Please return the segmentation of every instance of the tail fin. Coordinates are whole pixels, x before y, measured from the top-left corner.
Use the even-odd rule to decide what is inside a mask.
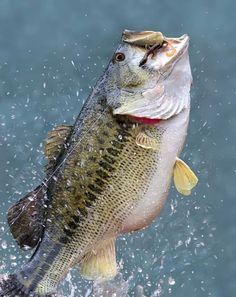
[[[0,297],[59,297],[58,295],[54,294],[48,294],[40,295],[33,292],[29,289],[27,288],[17,280],[17,278],[15,274],[10,274],[12,275],[0,275]]]

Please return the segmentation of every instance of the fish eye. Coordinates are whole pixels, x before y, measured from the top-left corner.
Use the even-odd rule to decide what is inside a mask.
[[[115,54],[114,60],[117,62],[121,62],[125,60],[125,55],[123,53],[119,52]]]

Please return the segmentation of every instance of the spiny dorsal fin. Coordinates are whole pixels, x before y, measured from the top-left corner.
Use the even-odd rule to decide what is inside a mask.
[[[53,163],[63,147],[66,141],[72,130],[72,126],[63,124],[63,125],[56,126],[53,130],[48,133],[48,137],[47,137],[45,146],[44,151],[45,155],[49,162],[49,168],[52,163]]]
[[[114,278],[117,273],[116,255],[115,248],[115,238],[110,238],[112,239],[105,240],[94,249],[85,255],[80,265],[80,272],[83,277],[87,279],[99,281],[103,281],[108,280]]]
[[[183,195],[187,195],[186,196],[191,194],[191,190],[197,185],[198,181],[198,179],[196,175],[184,161],[178,158],[176,158],[176,162],[174,166],[174,183],[177,190],[177,191]]]
[[[35,247],[39,241],[42,236],[43,231],[44,227],[45,213],[45,200],[46,192],[45,187],[41,185],[21,199],[8,210],[7,217],[10,230],[14,238],[19,246],[23,249],[30,249]]]
[[[141,147],[146,149],[150,149],[156,151],[158,151],[160,147],[158,140],[154,138],[149,136],[145,133],[140,131],[136,137],[136,141],[135,139],[137,145]]]

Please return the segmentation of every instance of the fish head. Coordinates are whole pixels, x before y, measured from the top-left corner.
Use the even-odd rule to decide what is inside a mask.
[[[188,78],[187,84],[190,85],[192,81],[188,58],[188,52],[189,38],[186,34],[178,38],[169,38],[164,36],[161,32],[147,31],[137,32],[125,30],[122,35],[122,41],[115,52],[108,66],[106,73],[106,91],[109,104],[114,108],[114,114],[129,114],[133,116],[144,116],[150,118],[156,117],[158,113],[152,114],[143,110],[149,105],[149,109],[154,109],[160,106],[160,100],[156,100],[156,107],[154,108],[155,100],[161,97],[166,90],[170,87],[167,83],[167,81],[173,73],[174,68],[178,69],[178,76],[181,75],[180,67],[177,67],[177,64],[181,65],[183,71]],[[175,80],[173,83],[177,86],[179,79]],[[181,79],[180,83],[184,83]],[[181,59],[184,62],[181,64]]]

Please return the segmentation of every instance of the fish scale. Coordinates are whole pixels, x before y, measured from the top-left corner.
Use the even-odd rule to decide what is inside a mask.
[[[86,252],[90,250],[92,246],[104,238],[105,234],[116,233],[122,228],[122,223],[132,210],[135,204],[145,191],[147,183],[147,178],[157,165],[158,160],[156,152],[148,151],[144,151],[139,146],[134,146],[135,138],[139,129],[138,125],[134,126],[133,124],[123,130],[123,134],[129,137],[123,136],[121,140],[118,137],[122,124],[118,123],[114,117],[110,116],[110,120],[114,122],[114,129],[107,130],[110,136],[106,143],[110,143],[110,147],[120,152],[114,160],[114,156],[110,155],[104,146],[98,143],[93,143],[94,151],[98,152],[96,156],[98,160],[103,160],[107,156],[116,162],[111,165],[116,165],[111,173],[104,165],[98,166],[99,162],[93,163],[92,166],[87,166],[93,168],[92,177],[88,178],[86,173],[87,168],[85,159],[83,167],[77,167],[78,175],[87,177],[82,180],[83,185],[85,185],[85,192],[81,191],[81,186],[78,180],[70,176],[71,164],[77,163],[81,158],[81,153],[73,155],[65,164],[60,177],[58,177],[54,197],[48,217],[49,222],[55,222],[55,218],[60,214],[61,218],[60,222],[47,224],[47,232],[52,241],[60,241],[57,230],[65,230],[66,225],[71,232],[62,234],[62,238],[67,238],[67,246],[62,248],[44,276],[45,280],[41,280],[39,287],[48,288],[48,278],[55,284],[59,281],[60,273],[54,274],[58,271],[68,271],[71,261],[79,261]],[[97,170],[107,173],[107,178],[104,183],[104,188],[99,188],[102,192],[91,189],[92,193],[96,198],[90,208],[86,208],[85,204],[88,199],[87,190],[87,186],[97,178]],[[71,229],[69,225],[75,221],[70,219],[77,214],[80,209],[86,209],[85,216],[80,218],[82,220],[76,223],[76,229]],[[78,193],[73,195],[70,200],[68,197],[71,193],[65,190],[65,185],[69,177],[71,185],[78,189]],[[67,206],[65,211],[62,210],[58,211],[57,202],[66,200],[61,197],[67,197]],[[98,133],[106,127],[106,122],[101,120],[101,124],[96,132]],[[161,134],[158,128],[151,127],[150,130],[157,135]],[[116,144],[113,148],[114,140],[125,145],[120,146]],[[131,196],[133,200],[127,200],[127,195]],[[42,253],[44,249],[42,241],[41,248]],[[89,144],[89,137],[85,139]],[[77,149],[79,153],[84,150]],[[80,146],[86,146],[82,142]],[[53,234],[57,234],[55,240]],[[103,154],[99,153],[103,149]]]
[[[188,47],[188,35],[177,38],[167,38],[159,32],[146,31],[142,32],[123,31],[122,41],[102,76],[84,105],[73,127],[62,124],[49,133],[44,152],[47,158],[46,177],[43,183],[10,208],[8,215],[8,221],[13,235],[21,247],[36,248],[29,262],[14,274],[6,277],[0,277],[0,297],[14,297],[16,292],[23,297],[53,296],[60,281],[75,264],[79,263],[82,275],[90,279],[108,279],[115,276],[117,270],[115,258],[115,238],[122,233],[138,230],[147,226],[156,217],[163,205],[167,195],[173,173],[176,186],[180,193],[188,195],[196,184],[197,178],[186,164],[177,158],[181,151],[187,131],[190,103],[189,91],[192,80],[187,51]]]

